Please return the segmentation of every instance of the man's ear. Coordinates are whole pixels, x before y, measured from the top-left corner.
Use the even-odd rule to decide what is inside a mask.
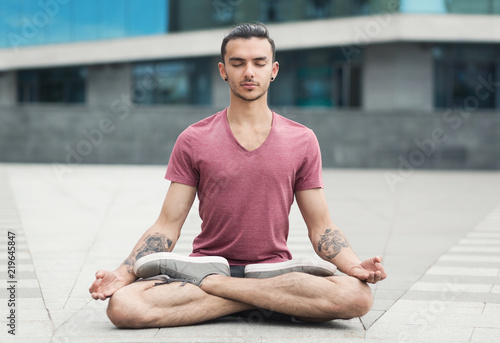
[[[227,75],[225,70],[225,66],[224,63],[220,62],[219,61],[218,66],[221,78],[226,81],[227,81]]]
[[[273,80],[276,79],[276,78],[278,74],[279,68],[279,64],[276,60],[273,64],[272,75]]]

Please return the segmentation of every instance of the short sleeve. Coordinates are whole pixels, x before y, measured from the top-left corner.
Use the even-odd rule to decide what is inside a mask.
[[[320,146],[314,133],[310,131],[304,152],[304,156],[302,164],[296,174],[294,191],[299,191],[317,188],[324,188],[322,176],[322,164]]]
[[[198,187],[199,179],[199,172],[195,169],[193,161],[192,145],[190,143],[190,136],[188,130],[183,131],[177,139],[168,163],[165,179],[175,182],[194,187]]]

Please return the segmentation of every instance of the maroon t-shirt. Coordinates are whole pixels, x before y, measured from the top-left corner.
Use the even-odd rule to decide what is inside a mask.
[[[293,258],[286,244],[289,230],[289,215],[295,191],[317,188],[323,188],[321,169],[321,156],[318,142],[312,130],[273,112],[273,121],[271,130],[265,142],[257,149],[249,151],[240,145],[230,129],[226,109],[190,126],[179,135],[170,158],[165,178],[171,181],[197,187],[199,202],[199,213],[202,220],[201,233],[194,239],[192,256],[221,256],[226,258],[231,265],[244,265],[254,263],[269,263],[286,261]]]

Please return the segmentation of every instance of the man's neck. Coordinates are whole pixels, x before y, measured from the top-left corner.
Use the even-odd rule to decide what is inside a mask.
[[[251,126],[255,127],[260,126],[270,126],[272,122],[272,112],[267,105],[266,99],[259,99],[255,101],[247,101],[240,99],[232,99],[227,111],[227,116],[230,123],[240,126]]]

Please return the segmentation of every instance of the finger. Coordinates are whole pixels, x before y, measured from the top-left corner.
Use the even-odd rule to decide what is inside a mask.
[[[366,275],[365,281],[368,283],[372,283],[373,281],[373,272],[367,272]]]
[[[114,294],[115,290],[108,290],[104,292],[103,293],[104,297],[107,298]]]
[[[98,270],[95,275],[95,276],[97,279],[101,279],[105,277],[105,273],[106,274],[104,270]]]
[[[89,292],[92,293],[96,292],[100,286],[100,285],[102,281],[102,279],[98,279],[94,281],[94,282],[89,289]]]
[[[378,263],[377,262],[376,267],[381,274],[382,279],[385,279],[387,277],[387,273],[386,273],[385,269],[382,264]]]
[[[359,279],[359,280],[367,282],[368,279],[370,274],[368,271],[364,270],[356,270],[355,272],[350,275]]]
[[[367,282],[370,283],[375,283],[375,275],[374,273],[370,273],[370,275]]]

